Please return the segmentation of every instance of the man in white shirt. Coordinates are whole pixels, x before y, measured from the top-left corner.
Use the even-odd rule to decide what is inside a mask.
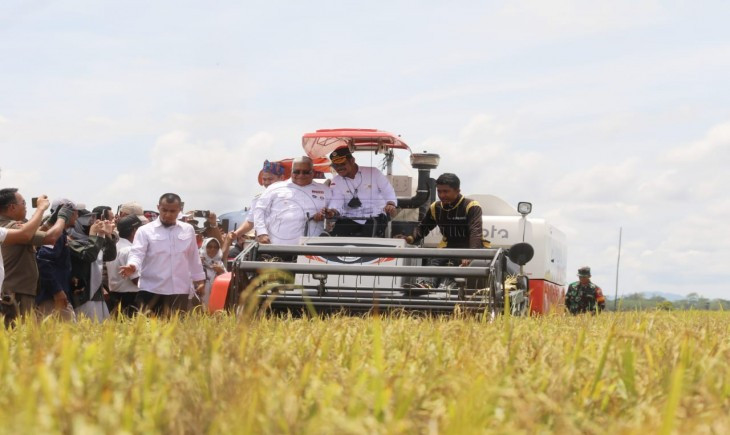
[[[200,259],[194,230],[191,225],[177,220],[182,208],[181,198],[175,193],[166,193],[160,197],[158,206],[159,218],[137,230],[126,266],[119,267],[122,277],[130,277],[139,270],[139,298],[142,303],[142,309],[166,315],[173,311],[186,311],[188,307],[188,297],[190,293],[191,283],[195,284],[196,293],[202,294],[204,290],[205,275]]]
[[[109,287],[110,292],[109,297],[109,301],[110,311],[114,314],[118,312],[127,316],[132,316],[139,308],[136,299],[139,290],[138,285],[139,272],[137,271],[128,277],[122,277],[119,271],[120,267],[127,264],[132,245],[137,229],[144,224],[138,216],[134,214],[128,214],[117,221],[117,228],[120,238],[116,245],[117,256],[115,260],[106,263],[107,267]]]
[[[324,210],[331,197],[330,189],[324,185],[314,182],[314,168],[312,160],[308,157],[301,157],[293,160],[291,180],[281,181],[270,185],[258,200],[254,212],[254,227],[256,231],[258,241],[263,244],[298,244],[301,236],[319,236],[323,229]]]
[[[285,175],[285,169],[279,162],[270,162],[266,160],[263,167],[258,176],[258,183],[265,188],[267,188],[272,184],[281,180]],[[261,195],[261,192],[253,198],[249,211],[244,221],[233,233],[234,241],[245,235],[254,228],[254,212],[257,202]]]
[[[337,149],[330,154],[331,165],[337,173],[330,185],[333,197],[328,206],[328,217],[333,214],[339,215],[334,227],[331,232],[333,236],[347,236],[370,237],[374,234],[378,237],[384,237],[389,217],[393,217],[396,213],[397,198],[394,189],[386,177],[376,168],[357,165],[348,147],[344,146]]]

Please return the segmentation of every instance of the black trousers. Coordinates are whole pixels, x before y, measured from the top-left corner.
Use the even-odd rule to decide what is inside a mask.
[[[380,215],[367,219],[363,225],[351,219],[344,217],[337,220],[331,233],[333,236],[340,237],[376,237],[381,238],[385,237],[385,232],[389,218],[384,214],[380,214]]]
[[[167,295],[157,294],[142,290],[137,293],[137,301],[141,311],[145,311],[160,316],[168,316],[175,312],[184,312],[188,311],[189,305],[189,294],[181,294]]]
[[[119,313],[124,316],[131,317],[139,311],[138,292],[127,292],[123,293],[117,292],[109,292],[108,306],[110,314],[115,315]]]

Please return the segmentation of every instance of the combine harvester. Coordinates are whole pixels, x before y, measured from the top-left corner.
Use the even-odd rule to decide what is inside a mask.
[[[343,237],[323,237],[318,234],[302,236],[299,245],[266,245],[251,243],[234,261],[231,273],[219,276],[213,286],[209,307],[211,311],[235,307],[240,303],[260,304],[274,310],[333,312],[360,312],[400,310],[445,313],[464,311],[488,312],[492,315],[509,310],[512,314],[547,313],[559,306],[564,295],[566,260],[565,235],[542,219],[527,219],[532,204],[520,203],[517,210],[493,195],[465,195],[478,201],[482,207],[484,237],[492,242],[489,249],[436,249],[441,236],[437,227],[419,246],[413,246],[394,236],[411,234],[435,199],[435,182],[430,173],[439,165],[439,155],[427,153],[411,153],[409,147],[398,137],[390,133],[368,129],[332,129],[303,135],[303,149],[313,160],[325,158],[334,150],[344,145],[349,147],[360,165],[371,166],[372,156],[382,155],[386,173],[397,193],[399,213],[388,225],[385,238]],[[396,152],[408,152],[411,166],[418,171],[417,186],[413,195],[411,177],[391,175]],[[437,258],[473,259],[469,267],[429,266],[429,260]],[[449,285],[431,289],[414,288],[416,278],[446,278]],[[261,258],[283,257],[297,255],[296,263],[265,261]]]

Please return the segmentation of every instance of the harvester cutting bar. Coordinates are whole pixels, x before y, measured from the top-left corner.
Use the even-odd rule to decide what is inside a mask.
[[[338,284],[328,286],[327,293],[329,295],[339,297],[349,297],[361,295],[371,295],[375,294],[382,298],[393,297],[401,298],[400,294],[412,289],[412,287],[395,287],[391,289],[343,286]],[[456,294],[458,288],[432,288],[428,290],[429,297],[440,298],[446,298]],[[309,290],[316,292],[317,286],[311,285],[289,284],[283,284],[277,288],[284,292],[295,291],[305,292]],[[464,288],[463,292],[465,296],[477,295],[483,292],[485,289],[480,289]]]
[[[489,305],[482,301],[446,300],[441,300],[436,304],[427,299],[409,298],[386,300],[382,299],[364,298],[352,299],[345,301],[334,298],[280,295],[264,295],[264,299],[271,298],[274,307],[281,306],[290,308],[311,306],[316,308],[335,309],[345,308],[354,311],[370,311],[376,308],[383,310],[399,309],[425,311],[452,312],[458,307],[468,310],[483,310]]]
[[[404,248],[370,247],[344,246],[321,246],[307,245],[303,246],[281,245],[258,245],[258,254],[281,255],[286,254],[309,255],[333,255],[343,257],[349,256],[354,257],[383,257],[406,258],[449,258],[480,259],[493,260],[501,249],[474,249]]]
[[[244,261],[237,264],[238,269],[243,271],[284,270],[294,273],[305,274],[346,275],[379,276],[396,276],[419,277],[423,276],[444,277],[483,278],[489,274],[489,267],[449,267],[419,266],[378,266],[344,265],[324,264],[320,265],[314,264],[304,264],[273,262],[251,261]]]

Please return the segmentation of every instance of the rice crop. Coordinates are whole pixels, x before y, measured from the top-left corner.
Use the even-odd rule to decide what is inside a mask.
[[[429,317],[400,314],[362,317],[337,316],[319,317],[206,315],[193,314],[166,320],[142,317],[100,324],[24,321],[13,329],[0,331],[0,418],[3,432],[22,433],[540,433],[726,433],[730,427],[730,314],[723,312],[628,312],[590,316],[500,317],[491,322],[471,317]]]

